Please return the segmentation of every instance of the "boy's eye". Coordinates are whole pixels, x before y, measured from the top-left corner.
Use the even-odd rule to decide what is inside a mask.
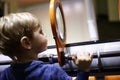
[[[43,34],[43,31],[42,30],[38,31],[41,33],[39,34]]]

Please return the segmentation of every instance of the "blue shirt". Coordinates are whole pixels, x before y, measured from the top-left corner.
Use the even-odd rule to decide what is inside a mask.
[[[43,62],[39,61],[32,61],[32,62],[21,64],[11,64],[11,66],[9,67],[1,73],[0,78],[0,80],[72,80],[72,77],[67,74],[62,68],[57,65],[53,64],[44,64]],[[79,72],[77,76],[77,80],[88,80],[89,74],[90,73],[84,72]]]

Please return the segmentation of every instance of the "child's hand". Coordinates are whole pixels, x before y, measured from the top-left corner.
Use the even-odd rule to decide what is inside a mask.
[[[91,63],[92,62],[93,54],[88,52],[84,52],[84,53],[77,52],[76,55],[75,54],[72,58],[75,64],[78,66],[79,70],[89,72]]]

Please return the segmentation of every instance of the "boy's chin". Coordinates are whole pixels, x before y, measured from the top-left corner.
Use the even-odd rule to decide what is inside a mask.
[[[39,53],[43,52],[47,50],[47,47],[45,48],[39,52]]]
[[[47,47],[42,51],[42,52],[47,50]]]

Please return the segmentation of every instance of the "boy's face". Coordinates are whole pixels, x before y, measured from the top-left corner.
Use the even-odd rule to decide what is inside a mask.
[[[41,28],[36,29],[33,33],[33,37],[32,44],[33,51],[36,51],[34,52],[39,53],[46,50],[47,48],[47,40],[44,34],[43,33]]]

